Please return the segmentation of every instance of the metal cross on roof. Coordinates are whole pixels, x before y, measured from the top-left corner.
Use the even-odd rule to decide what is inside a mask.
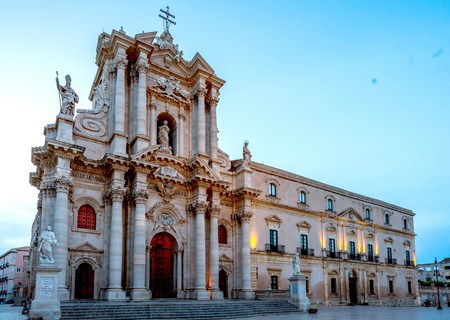
[[[169,19],[169,17],[175,19],[175,16],[170,13],[169,12],[169,6],[167,6],[166,9],[167,11],[162,10],[164,9],[160,9],[160,12],[164,13],[166,16],[159,14],[159,17],[163,19],[164,27],[164,31],[170,33],[169,30],[170,23],[176,25],[176,22]]]

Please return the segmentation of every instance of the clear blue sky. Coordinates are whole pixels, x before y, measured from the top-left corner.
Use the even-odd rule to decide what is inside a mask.
[[[160,1],[8,1],[2,4],[0,66],[0,101],[3,114],[0,129],[2,152],[0,167],[2,179],[0,205],[0,252],[29,243],[31,224],[36,211],[37,190],[28,184],[28,173],[35,170],[30,161],[31,147],[43,145],[43,126],[54,121],[59,109],[58,95],[54,81],[56,69],[63,76],[69,73],[72,78],[72,86],[80,96],[79,108],[89,108],[88,93],[96,71],[95,52],[98,34],[122,27],[131,36],[144,31],[162,31],[162,21],[158,17],[159,9],[169,5],[177,23],[170,31],[189,61],[198,50],[226,83],[222,90],[218,112],[219,146],[234,159],[241,157],[242,140],[249,139],[253,160],[410,209],[416,213],[415,220],[417,259],[420,264],[450,256],[450,168],[450,1]]]

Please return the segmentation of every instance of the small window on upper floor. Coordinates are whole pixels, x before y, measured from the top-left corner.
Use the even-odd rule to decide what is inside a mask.
[[[385,224],[388,225],[390,224],[390,215],[387,213],[385,213]]]
[[[329,199],[331,198],[327,199],[327,210],[333,211],[333,199]]]
[[[96,230],[96,216],[95,211],[91,206],[87,205],[82,205],[78,211],[77,224],[77,228],[83,229]]]
[[[299,199],[300,203],[305,204],[306,204],[306,193],[303,191],[301,191],[299,195]]]
[[[366,208],[365,211],[365,219],[370,220],[371,220],[371,213],[369,208]]]
[[[218,228],[218,240],[219,244],[227,244],[227,230],[225,226],[223,225],[219,225]]]
[[[403,220],[403,229],[408,229],[408,225],[407,220],[405,217]]]
[[[278,196],[277,195],[276,185],[273,183],[269,183],[268,186],[268,195],[274,197]]]

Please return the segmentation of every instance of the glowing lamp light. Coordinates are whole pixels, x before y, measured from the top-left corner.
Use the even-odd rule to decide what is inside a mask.
[[[254,249],[252,250],[256,249],[257,243],[257,238],[255,234],[252,234],[250,237],[250,245],[251,249]]]

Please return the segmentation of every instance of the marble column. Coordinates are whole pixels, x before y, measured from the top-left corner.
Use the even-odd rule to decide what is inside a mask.
[[[117,77],[116,79],[114,113],[115,116],[114,121],[114,135],[111,143],[112,153],[119,155],[126,155],[126,147],[125,124],[125,70],[127,63],[126,56],[118,55],[115,60],[116,75]]]
[[[209,210],[210,216],[210,228],[209,265],[209,289],[213,300],[223,300],[223,294],[219,288],[219,256],[218,233],[218,220],[220,212],[220,206],[216,205],[212,205]]]
[[[144,60],[140,60],[136,65],[136,68],[138,72],[137,100],[136,106],[136,116],[135,114],[136,123],[134,124],[136,127],[136,139],[133,145],[133,152],[135,153],[148,147],[147,128],[147,120],[146,97],[147,99],[146,90],[146,79],[148,67],[148,63]]]
[[[66,285],[66,275],[68,267],[68,222],[69,216],[68,212],[69,198],[68,196],[72,183],[71,179],[67,177],[59,177],[54,180],[56,191],[55,212],[54,221],[54,225],[53,230],[59,245],[53,247],[53,258],[57,267],[62,268],[58,275],[58,298],[60,301],[69,300],[69,293],[68,288]]]
[[[179,119],[178,138],[178,156],[184,157],[185,156],[184,147],[184,126],[185,116],[184,107],[180,105]]]
[[[184,294],[182,288],[182,282],[183,284],[182,277],[182,256],[183,250],[180,249],[176,251],[176,269],[177,277],[176,281],[177,289],[177,298],[180,299],[184,298]]]
[[[211,98],[209,99],[210,111],[210,155],[212,160],[216,160],[217,158],[218,143],[217,138],[217,122],[216,109],[219,99],[217,98]]]
[[[197,154],[205,154],[206,150],[206,141],[205,108],[205,103],[206,87],[200,86],[197,90],[197,96],[198,100],[197,107],[197,116],[198,120],[197,127]]]
[[[122,218],[122,203],[125,192],[122,188],[113,187],[109,189],[108,194],[112,202],[111,219],[110,241],[109,264],[109,285],[106,291],[106,300],[125,300],[125,290],[124,292],[121,285],[122,273],[122,245],[123,241]]]
[[[150,106],[150,144],[151,146],[155,146],[157,143],[157,129],[156,110],[156,103],[151,103]]]
[[[135,215],[134,230],[133,234],[134,238],[133,245],[133,288],[130,295],[132,300],[139,301],[147,300],[150,298],[150,294],[148,290],[145,286],[146,249],[145,228],[145,207],[148,197],[148,193],[146,190],[135,188],[132,192],[132,196],[135,202]]]
[[[239,217],[241,222],[242,237],[241,258],[241,263],[242,267],[241,271],[242,275],[242,284],[241,289],[238,295],[239,298],[248,299],[254,299],[255,295],[251,288],[251,283],[250,260],[250,222],[252,215],[251,211],[244,210],[239,213]]]
[[[195,225],[195,284],[194,289],[192,293],[192,298],[196,300],[209,300],[210,298],[209,292],[206,289],[205,279],[206,273],[205,236],[205,213],[207,206],[206,202],[198,201],[193,204],[193,210],[196,214]]]

